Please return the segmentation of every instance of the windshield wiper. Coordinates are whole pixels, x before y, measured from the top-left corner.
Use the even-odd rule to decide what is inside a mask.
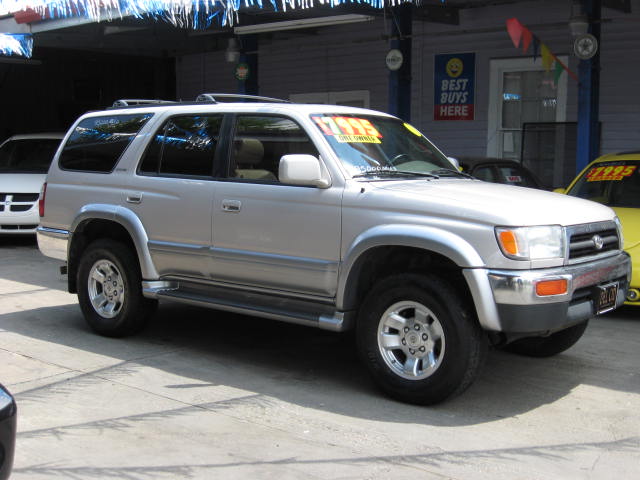
[[[434,173],[440,176],[461,176],[466,178],[475,179],[475,177],[467,173],[451,169],[443,168],[441,169],[433,170],[432,173]]]
[[[352,179],[353,178],[359,178],[369,176],[413,176],[433,178],[435,179],[440,178],[438,175],[432,173],[420,172],[409,171],[391,170],[372,170],[353,175]]]

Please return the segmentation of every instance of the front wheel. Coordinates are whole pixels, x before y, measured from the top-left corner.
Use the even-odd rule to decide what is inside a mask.
[[[588,320],[552,334],[546,337],[529,337],[517,340],[507,345],[504,349],[513,353],[533,357],[549,357],[563,352],[571,347],[581,338],[585,331],[588,324]]]
[[[403,274],[389,277],[376,284],[363,303],[360,309],[357,328],[357,338],[360,355],[378,385],[392,397],[406,402],[425,405],[438,403],[465,390],[476,378],[486,355],[487,346],[486,337],[476,321],[472,310],[451,285],[432,275]]]
[[[129,247],[119,242],[111,240],[99,240],[90,244],[83,253],[79,263],[77,275],[78,296],[80,307],[89,326],[96,332],[102,335],[112,337],[121,337],[139,332],[145,325],[158,302],[143,297],[141,289],[141,276],[137,259]]]

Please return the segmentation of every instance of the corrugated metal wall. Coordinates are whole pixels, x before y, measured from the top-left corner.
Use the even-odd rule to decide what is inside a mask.
[[[557,54],[570,56],[569,68],[578,73],[578,63],[572,52],[572,40],[567,26],[571,1],[540,0],[516,4],[477,8],[462,11],[460,25],[456,27],[424,22],[413,22],[413,45],[412,122],[450,155],[486,155],[489,99],[489,71],[491,59],[519,58],[524,56],[513,47],[505,28],[505,19],[516,17]],[[259,94],[281,98],[297,93],[332,92],[352,90],[370,90],[371,108],[384,111],[388,108],[388,71],[383,60],[390,46],[382,37],[388,30],[387,20],[380,19],[372,22],[324,28],[314,33],[300,31],[261,37],[259,49]],[[640,134],[640,80],[637,47],[640,43],[640,0],[632,0],[633,15],[627,15],[603,8],[601,90],[602,152],[638,149]],[[476,52],[475,121],[433,121],[433,63],[435,54]],[[177,91],[180,98],[189,99],[205,91],[237,92],[237,83],[233,75],[233,65],[225,62],[223,51],[180,57],[177,63]],[[577,121],[577,83],[569,78],[566,121]]]

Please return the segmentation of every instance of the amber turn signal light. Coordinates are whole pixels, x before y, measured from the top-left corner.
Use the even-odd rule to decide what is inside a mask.
[[[566,294],[568,290],[568,283],[566,279],[558,279],[554,280],[541,281],[536,284],[536,294],[539,296],[545,296]]]
[[[516,236],[514,232],[509,230],[504,230],[499,232],[500,241],[504,249],[508,254],[513,255],[518,255],[518,246]]]

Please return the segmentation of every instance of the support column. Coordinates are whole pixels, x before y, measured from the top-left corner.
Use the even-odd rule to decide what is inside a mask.
[[[403,57],[403,62],[401,68],[395,71],[390,71],[389,76],[389,113],[399,117],[406,121],[410,121],[411,98],[411,70],[412,42],[411,38],[412,30],[412,9],[413,5],[409,2],[404,4],[390,9],[391,12],[390,49],[399,49]]]
[[[589,33],[595,36],[598,42],[598,49],[595,56],[587,60],[580,60],[579,69],[578,108],[577,145],[576,168],[578,173],[591,161],[600,155],[599,93],[600,79],[601,23],[601,0],[582,0],[584,11],[589,21]]]
[[[249,74],[247,80],[238,80],[238,94],[257,95],[259,94],[258,78],[258,34],[249,34],[247,35],[242,35],[240,39],[241,43],[241,50],[239,62],[247,65],[249,69]]]

